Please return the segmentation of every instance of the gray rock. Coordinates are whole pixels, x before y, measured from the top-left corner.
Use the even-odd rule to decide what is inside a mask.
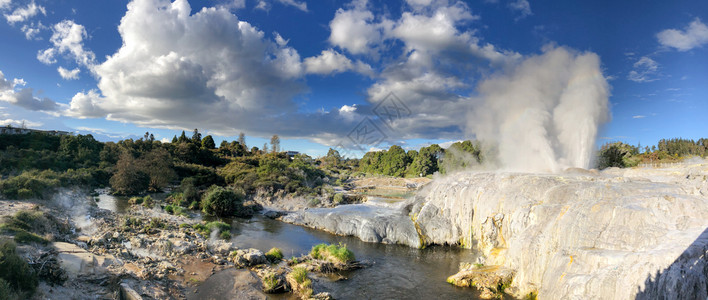
[[[266,295],[261,290],[261,285],[259,279],[249,270],[231,268],[217,273],[210,277],[198,287],[186,295],[186,299],[197,299],[201,300],[220,299],[232,299],[236,300],[249,299],[267,299]]]
[[[247,249],[236,250],[231,257],[232,261],[237,265],[243,267],[258,265],[267,263],[267,259],[262,251],[255,249],[251,248]]]
[[[413,222],[404,209],[388,207],[383,207],[367,204],[354,204],[352,205],[342,205],[331,209],[325,208],[310,209],[289,214],[281,218],[285,222],[316,228],[340,235],[348,235],[355,236],[366,242],[373,242],[408,245],[419,248],[422,244]]]

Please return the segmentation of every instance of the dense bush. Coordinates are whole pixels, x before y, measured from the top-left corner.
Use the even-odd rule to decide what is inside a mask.
[[[0,240],[0,271],[0,293],[8,292],[7,298],[11,300],[11,296],[16,296],[19,298],[29,298],[34,292],[38,284],[38,278],[34,271],[27,262],[22,259],[16,252],[16,246],[12,241],[4,240]]]
[[[244,197],[243,193],[238,193],[233,190],[214,185],[207,190],[203,196],[201,203],[203,212],[208,215],[223,216],[232,216],[236,214],[237,210],[241,208]]]
[[[601,147],[598,156],[598,168],[602,169],[610,167],[620,167],[620,168],[636,166],[640,160],[637,156],[639,153],[637,147],[619,142],[606,144]]]

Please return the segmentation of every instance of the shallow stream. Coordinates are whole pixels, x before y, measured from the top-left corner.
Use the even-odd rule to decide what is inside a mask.
[[[460,262],[475,262],[476,256],[475,251],[453,247],[434,246],[423,249],[415,249],[407,246],[371,243],[364,242],[354,237],[337,236],[321,231],[281,222],[258,215],[249,219],[234,218],[231,222],[232,243],[239,248],[255,248],[265,252],[274,247],[280,248],[286,258],[308,253],[313,246],[320,243],[345,244],[354,252],[357,260],[369,263],[370,267],[341,274],[348,279],[336,281],[323,276],[312,282],[316,291],[329,291],[335,299],[478,299],[478,292],[470,288],[459,288],[447,283],[445,278],[458,272]],[[127,198],[116,197],[101,192],[97,206],[123,214],[130,206],[127,202]],[[200,289],[201,296],[219,298],[218,295],[208,295],[208,289]],[[273,299],[289,298],[285,295],[272,295]]]

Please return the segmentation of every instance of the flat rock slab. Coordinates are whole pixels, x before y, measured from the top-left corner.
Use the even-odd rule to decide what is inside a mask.
[[[235,300],[267,299],[266,294],[262,292],[260,280],[251,271],[244,269],[239,269],[231,268],[219,272],[213,275],[195,289],[187,294],[187,299],[202,300],[215,299],[237,299]]]
[[[53,245],[57,251],[59,260],[62,268],[66,270],[70,278],[76,278],[77,276],[96,275],[105,273],[108,266],[117,263],[115,259],[112,255],[96,255],[85,250],[73,244],[62,242],[54,242]]]

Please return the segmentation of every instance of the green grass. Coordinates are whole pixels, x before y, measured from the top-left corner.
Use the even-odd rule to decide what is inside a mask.
[[[220,232],[219,237],[226,240],[231,238],[230,231],[231,227],[230,225],[220,221],[213,221],[205,224],[199,223],[192,225],[192,228],[204,236],[208,238],[210,236],[212,231],[217,230]]]
[[[341,244],[337,245],[333,245],[319,244],[314,246],[311,251],[310,254],[313,258],[318,259],[329,260],[333,262],[346,263],[354,260],[355,258],[353,252],[347,249],[346,245]]]
[[[275,273],[271,272],[269,272],[264,276],[262,280],[263,284],[263,290],[266,292],[273,291],[278,287],[278,283],[279,281]]]
[[[306,268],[301,266],[299,266],[294,268],[293,269],[291,273],[291,274],[293,278],[297,283],[302,284],[307,280],[309,280],[307,276],[308,272]]]
[[[281,249],[277,248],[273,247],[275,248],[271,248],[267,253],[266,251],[265,255],[268,259],[269,260],[273,262],[276,261],[282,260],[283,258],[283,254]]]

